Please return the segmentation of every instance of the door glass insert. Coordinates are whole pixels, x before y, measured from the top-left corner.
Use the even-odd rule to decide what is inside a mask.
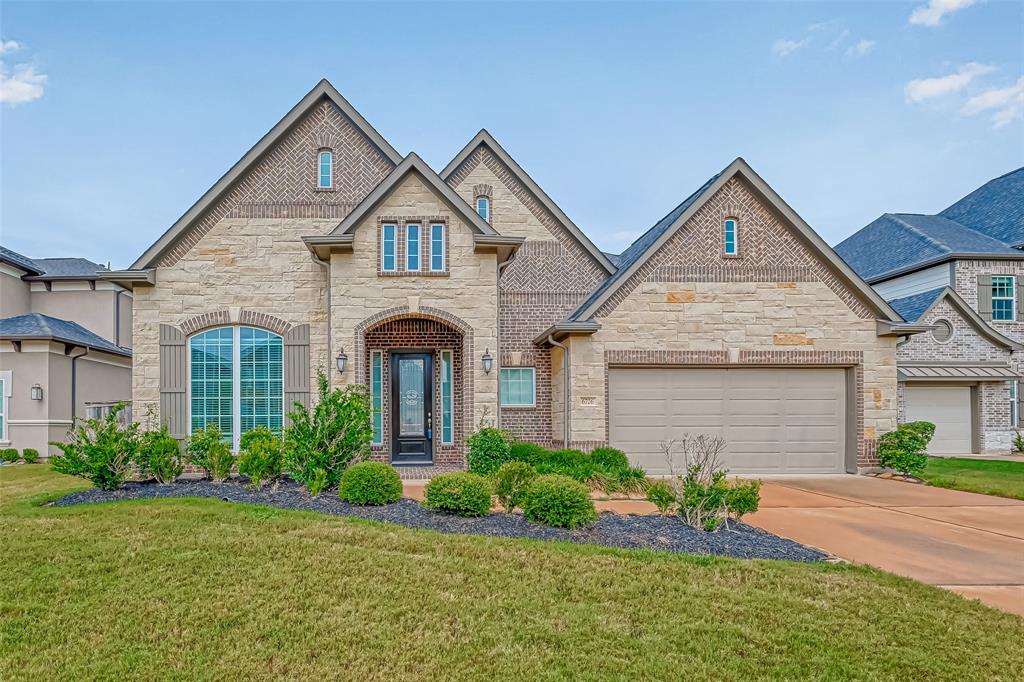
[[[420,358],[400,358],[399,363],[399,391],[400,435],[421,435],[425,433],[424,418],[424,360]]]

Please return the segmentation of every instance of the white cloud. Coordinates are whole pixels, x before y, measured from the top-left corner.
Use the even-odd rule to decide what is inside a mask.
[[[0,40],[0,54],[3,54],[21,49],[23,45],[13,40]]]
[[[992,119],[994,127],[998,128],[1006,125],[1013,121],[1024,117],[1024,77],[1020,77],[1016,83],[1004,88],[991,88],[972,97],[967,101],[961,110],[962,115],[974,115],[984,112],[993,112]]]
[[[976,0],[929,0],[928,4],[916,7],[909,18],[910,24],[932,27],[938,26],[946,15],[973,5]]]
[[[30,102],[42,97],[47,76],[36,71],[35,67],[25,64],[17,64],[10,73],[0,62],[0,103],[17,104]]]
[[[993,66],[971,62],[963,66],[955,73],[941,77],[910,80],[905,87],[905,93],[909,102],[917,102],[958,92],[964,89],[975,79],[993,71]]]
[[[864,57],[872,51],[876,44],[874,40],[861,39],[856,43],[847,48],[846,55],[852,57]]]
[[[808,37],[798,41],[786,39],[779,39],[774,42],[771,47],[772,53],[778,57],[783,58],[806,46],[809,41]]]

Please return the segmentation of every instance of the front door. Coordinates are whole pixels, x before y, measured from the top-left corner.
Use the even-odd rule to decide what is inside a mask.
[[[432,429],[433,359],[431,354],[419,352],[393,352],[390,361],[391,395],[392,463],[397,464],[432,464]]]

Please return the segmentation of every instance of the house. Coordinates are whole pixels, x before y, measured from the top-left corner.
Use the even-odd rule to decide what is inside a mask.
[[[1024,167],[992,180],[936,215],[884,214],[837,246],[835,250],[907,320],[929,326],[931,332],[914,336],[898,347],[899,385],[899,417],[901,421],[928,420],[938,425],[929,450],[935,453],[1007,452],[1020,425],[1024,395],[1019,382],[1024,372],[1024,196]]]
[[[308,403],[317,370],[327,370],[334,385],[364,384],[372,394],[375,457],[401,465],[465,466],[465,438],[481,424],[498,425],[527,441],[586,449],[611,443],[654,472],[666,467],[659,444],[690,431],[724,435],[728,443],[726,462],[735,472],[849,472],[874,463],[876,437],[896,425],[896,343],[917,328],[904,323],[741,158],[715,175],[617,257],[604,254],[488,132],[481,131],[438,173],[414,153],[402,156],[326,81],[319,83],[129,268],[102,276],[134,290],[134,403],[137,414],[153,408],[178,438],[214,422],[237,442],[241,433],[258,424],[280,429],[293,402]]]
[[[108,268],[81,258],[50,258],[32,259],[0,246],[0,447],[35,448],[45,458],[50,453],[49,441],[62,441],[75,418],[99,415],[119,401],[131,400],[131,350],[132,294],[123,287],[99,278]]]

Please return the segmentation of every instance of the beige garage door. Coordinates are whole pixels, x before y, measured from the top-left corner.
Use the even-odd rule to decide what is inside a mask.
[[[936,430],[933,438],[928,447],[928,451],[937,454],[960,454],[971,453],[973,448],[971,408],[971,388],[967,386],[948,386],[908,385],[904,391],[906,421],[928,421],[936,424]]]
[[[844,471],[846,404],[845,372],[841,369],[744,369],[614,368],[609,371],[609,423],[611,444],[627,452],[633,462],[653,473],[667,473],[667,466],[659,444],[689,434],[708,434],[726,439],[725,465],[734,473],[831,473]]]

